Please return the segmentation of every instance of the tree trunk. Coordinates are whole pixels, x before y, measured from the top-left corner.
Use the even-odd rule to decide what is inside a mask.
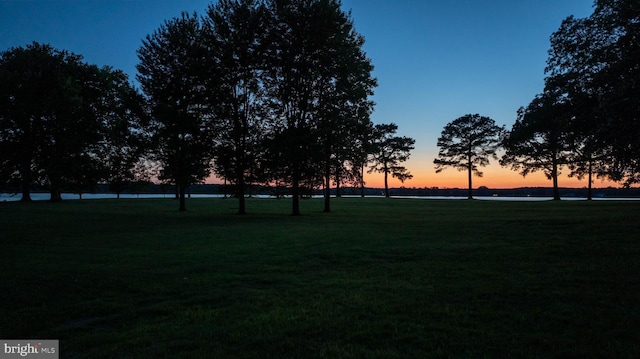
[[[61,189],[59,183],[53,182],[51,184],[51,188],[50,201],[53,202],[60,202],[62,201],[61,194]]]
[[[236,183],[237,188],[236,189],[236,194],[238,197],[238,206],[239,204],[237,215],[246,215],[245,187],[244,173],[241,168],[243,166],[239,166],[236,170],[236,174],[237,178]]]
[[[472,165],[470,160],[469,158],[468,171],[468,200],[472,200],[473,199],[472,186]]]
[[[385,197],[388,198],[390,197],[390,195],[388,187],[388,170],[385,165],[384,176],[385,193]]]
[[[178,185],[179,207],[179,211],[186,211],[186,200],[185,195],[186,189],[186,185],[180,185],[179,187]]]
[[[330,191],[331,193],[330,184],[330,166],[327,161],[327,164],[325,170],[324,191],[324,208],[323,212],[328,213],[331,211],[330,208]]]
[[[587,200],[592,200],[592,167],[593,165],[591,160],[589,160],[588,179],[588,185],[587,196]]]
[[[554,159],[552,165],[553,166],[552,170],[553,190],[553,200],[561,200],[560,193],[559,195],[558,178],[558,167],[556,159]]]
[[[299,187],[300,175],[300,171],[297,162],[294,166],[292,176],[292,211],[291,216],[299,216],[301,215],[299,203],[300,203],[300,191]]]
[[[238,201],[239,201],[238,205],[239,205],[237,214],[240,215],[245,215],[246,213],[246,204],[244,192],[244,183],[239,183],[238,186],[237,191]]]
[[[21,201],[25,202],[29,202],[32,200],[30,195],[31,185],[30,187],[30,182],[26,180],[23,180],[22,185],[22,196]]]
[[[340,179],[341,175],[340,166],[337,166],[336,171],[336,181],[335,179],[336,185],[336,198],[342,197],[341,196],[340,190],[341,192],[340,183],[341,182]]]
[[[330,203],[331,189],[330,187],[331,173],[330,151],[327,147],[326,152],[324,175],[324,208],[323,212],[328,213],[330,212]]]
[[[364,198],[365,196],[365,188],[364,175],[365,167],[363,164],[361,172],[360,186],[361,192],[361,197]]]
[[[292,211],[291,215],[294,216],[299,216],[301,215],[299,203],[300,201],[300,196],[299,185],[297,181],[293,183],[292,188]]]
[[[33,174],[31,170],[31,160],[26,163],[21,163],[21,169],[20,173],[21,177],[21,188],[22,196],[21,201],[25,202],[29,202],[32,200],[30,195],[31,187],[33,180]]]

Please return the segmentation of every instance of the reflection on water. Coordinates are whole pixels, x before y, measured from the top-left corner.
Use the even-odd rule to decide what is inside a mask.
[[[474,199],[480,200],[497,201],[549,201],[553,199],[552,197],[517,197],[495,196],[474,196]],[[400,199],[419,199],[442,200],[466,200],[467,196],[391,196],[391,198]],[[174,194],[121,194],[119,198],[124,199],[165,198],[174,198]],[[82,200],[101,199],[117,199],[116,194],[108,193],[99,194],[93,193],[82,194]],[[18,201],[22,198],[21,194],[14,194],[0,193],[0,202]],[[193,194],[188,198],[224,198],[223,194]],[[32,193],[31,198],[36,201],[41,200],[50,200],[50,193]],[[602,200],[611,200],[638,201],[640,198],[622,198],[610,197],[608,198],[600,197],[593,199],[597,201]],[[62,193],[62,200],[76,200],[80,199],[79,194],[67,193]],[[562,197],[563,200],[586,200],[586,198],[580,197]],[[275,198],[274,196],[264,195],[253,195],[254,198]],[[341,196],[345,198],[359,198],[361,196]],[[367,196],[367,198],[383,198],[383,196]],[[313,196],[313,198],[324,198],[320,195],[318,196]]]

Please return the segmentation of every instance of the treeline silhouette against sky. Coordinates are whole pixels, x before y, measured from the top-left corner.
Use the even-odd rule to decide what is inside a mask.
[[[593,2],[589,0],[520,2],[512,1],[456,1],[448,2],[420,1],[346,0],[341,3],[344,10],[351,10],[356,30],[366,38],[364,48],[375,67],[373,74],[379,81],[373,99],[377,103],[372,118],[374,123],[398,123],[399,135],[412,136],[416,141],[415,149],[406,165],[414,177],[403,185],[411,187],[466,187],[466,176],[455,171],[435,172],[433,161],[437,154],[437,138],[445,124],[467,113],[477,113],[492,118],[500,125],[511,126],[517,117],[517,109],[528,104],[543,88],[544,71],[550,37],[566,16],[586,17],[593,12]],[[83,55],[87,62],[121,69],[134,80],[138,60],[135,53],[144,37],[154,31],[163,21],[179,15],[181,11],[204,13],[209,1],[140,1],[57,2],[45,1],[0,1],[0,49],[4,50],[36,41]],[[524,177],[494,161],[484,171],[484,177],[475,179],[474,186],[502,187],[547,186],[551,184],[540,172]],[[563,175],[560,180],[560,186],[586,186],[586,182],[567,178]],[[372,174],[366,177],[368,186],[382,186],[382,175]],[[618,185],[597,180],[595,186]],[[402,185],[392,180],[391,186]]]

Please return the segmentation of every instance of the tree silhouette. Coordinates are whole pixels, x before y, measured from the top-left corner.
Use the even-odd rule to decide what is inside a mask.
[[[209,175],[211,164],[211,150],[213,143],[213,128],[210,110],[206,108],[206,49],[203,45],[201,25],[197,16],[182,13],[181,17],[167,21],[151,35],[147,36],[138,52],[140,62],[137,67],[139,72],[138,79],[151,107],[153,118],[151,128],[155,148],[154,157],[162,166],[159,179],[174,182],[178,189],[180,212],[186,209],[185,198],[186,188],[190,185],[201,181]]]
[[[139,179],[147,176],[139,172],[144,166],[143,162],[145,156],[150,150],[149,135],[147,130],[149,125],[149,117],[144,105],[144,100],[141,94],[129,84],[127,76],[121,71],[113,71],[106,74],[106,82],[103,94],[103,98],[97,110],[101,119],[104,133],[103,138],[100,142],[97,150],[102,164],[102,179],[109,183],[110,189],[115,192],[118,198],[126,186]]]
[[[110,89],[118,85],[126,91],[132,91],[123,74],[107,67],[101,68],[83,62],[81,56],[57,50],[48,45],[33,43],[25,48],[19,47],[3,52],[0,56],[0,78],[3,104],[0,109],[0,140],[3,150],[0,156],[4,165],[0,170],[9,181],[19,181],[24,201],[30,200],[30,191],[32,184],[37,183],[50,187],[52,201],[60,201],[63,186],[71,186],[79,192],[105,178],[103,150],[109,136],[105,130],[106,104],[111,103],[114,95]],[[131,109],[132,104],[128,102],[126,111]]]
[[[468,114],[446,124],[438,140],[437,144],[440,149],[438,155],[434,162],[436,166],[436,174],[450,166],[462,171],[468,171],[468,199],[473,199],[472,190],[472,174],[482,178],[483,173],[477,167],[489,165],[489,158],[498,159],[496,153],[500,143],[503,129],[495,124],[493,120],[484,116]]]
[[[594,1],[594,13],[586,18],[567,17],[552,35],[546,71],[546,86],[555,88],[572,102],[572,129],[577,146],[571,166],[573,175],[588,176],[591,187],[591,173],[618,181],[623,181],[629,185],[640,181],[640,122],[637,117],[640,112],[640,93],[637,89],[640,84],[640,67],[637,62],[640,55],[640,8],[636,0],[618,0],[614,1]]]
[[[269,133],[271,154],[279,157],[270,163],[278,163],[281,169],[271,171],[291,185],[292,203],[292,215],[300,215],[299,199],[303,182],[308,187],[321,183],[324,171],[325,189],[329,189],[331,171],[343,166],[344,162],[339,149],[348,145],[354,133],[348,123],[362,121],[362,117],[355,117],[348,111],[357,106],[364,106],[375,82],[370,75],[372,68],[361,49],[363,39],[353,30],[351,20],[340,8],[340,2],[335,0],[285,1],[267,1],[270,14],[269,39],[267,78],[265,85],[269,93],[271,111]],[[327,201],[324,210],[329,210]]]
[[[571,104],[566,101],[567,99],[549,91],[537,96],[526,108],[519,109],[518,118],[512,128],[506,135],[502,143],[505,153],[500,161],[501,165],[510,167],[515,170],[519,170],[521,175],[525,176],[541,169],[547,178],[553,180],[553,193],[554,200],[560,200],[558,181],[561,167],[569,163],[572,149],[569,126]]]
[[[336,186],[336,195],[340,196],[340,184],[345,181],[352,181],[359,176],[358,158],[364,135],[370,126],[370,115],[374,103],[368,99],[377,83],[371,74],[373,67],[363,50],[364,38],[354,30],[352,18],[340,10],[340,3],[333,1],[329,1],[323,13],[326,17],[322,25],[328,38],[323,45],[322,56],[320,60],[318,88],[319,107],[318,116],[319,141],[322,145],[324,181],[324,212],[330,212],[331,178]]]
[[[372,142],[372,165],[368,173],[376,172],[384,174],[385,193],[385,197],[389,198],[388,177],[390,175],[402,182],[413,177],[405,167],[399,164],[406,161],[410,155],[410,151],[414,149],[415,140],[411,138],[407,137],[394,136],[398,127],[394,122],[389,124],[376,124],[373,129]]]
[[[568,176],[582,179],[586,177],[588,182],[587,199],[592,200],[592,187],[594,174],[599,177],[605,177],[615,162],[611,157],[611,147],[606,143],[607,133],[600,114],[599,101],[602,92],[594,87],[594,81],[597,73],[602,65],[594,56],[595,44],[600,42],[599,33],[594,27],[595,23],[590,19],[577,19],[571,16],[563,21],[560,27],[551,37],[551,47],[547,61],[545,84],[546,88],[553,88],[555,92],[562,93],[572,104],[570,120],[572,149],[569,159],[568,167],[571,171]]]
[[[0,57],[0,90],[0,143],[2,147],[0,154],[3,164],[0,171],[7,182],[17,184],[22,192],[22,201],[31,201],[30,193],[32,184],[39,179],[40,175],[36,162],[43,134],[44,119],[51,116],[49,109],[53,106],[50,99],[56,80],[52,65],[64,62],[68,54],[58,51],[47,45],[34,43],[24,48],[20,47],[1,52]]]
[[[264,59],[266,42],[264,29],[266,10],[262,4],[254,0],[222,0],[209,7],[205,19],[205,41],[208,46],[208,60],[210,67],[209,93],[216,93],[211,99],[210,106],[217,119],[218,134],[215,148],[216,172],[233,183],[239,203],[238,214],[246,214],[245,193],[247,180],[251,180],[255,175],[255,168],[262,154],[260,140],[266,109],[266,98],[262,79],[265,65]]]

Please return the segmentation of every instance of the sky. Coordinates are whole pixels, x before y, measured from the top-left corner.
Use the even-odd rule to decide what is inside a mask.
[[[410,159],[404,164],[415,177],[403,183],[392,179],[389,186],[456,188],[467,188],[467,175],[451,167],[436,175],[433,161],[438,152],[437,140],[446,124],[466,114],[478,114],[492,118],[499,125],[511,128],[516,119],[517,108],[528,104],[543,89],[549,38],[567,16],[588,17],[593,11],[593,0],[342,0],[343,9],[351,12],[356,31],[365,37],[364,49],[375,68],[373,74],[379,81],[373,99],[376,104],[372,119],[374,123],[397,123],[398,135],[412,137],[417,141]],[[84,56],[86,62],[123,70],[134,81],[138,60],[136,52],[145,36],[154,32],[165,20],[179,16],[182,11],[203,13],[213,0],[0,0],[0,51],[26,45],[35,41]],[[551,182],[540,172],[523,177],[513,170],[499,166],[496,160],[483,169],[484,177],[473,177],[473,187],[506,188],[518,187],[551,186]],[[586,187],[588,182],[566,177],[566,169],[559,179],[560,187]],[[383,185],[382,174],[366,175],[367,186],[378,187]],[[594,187],[620,186],[597,179]]]

